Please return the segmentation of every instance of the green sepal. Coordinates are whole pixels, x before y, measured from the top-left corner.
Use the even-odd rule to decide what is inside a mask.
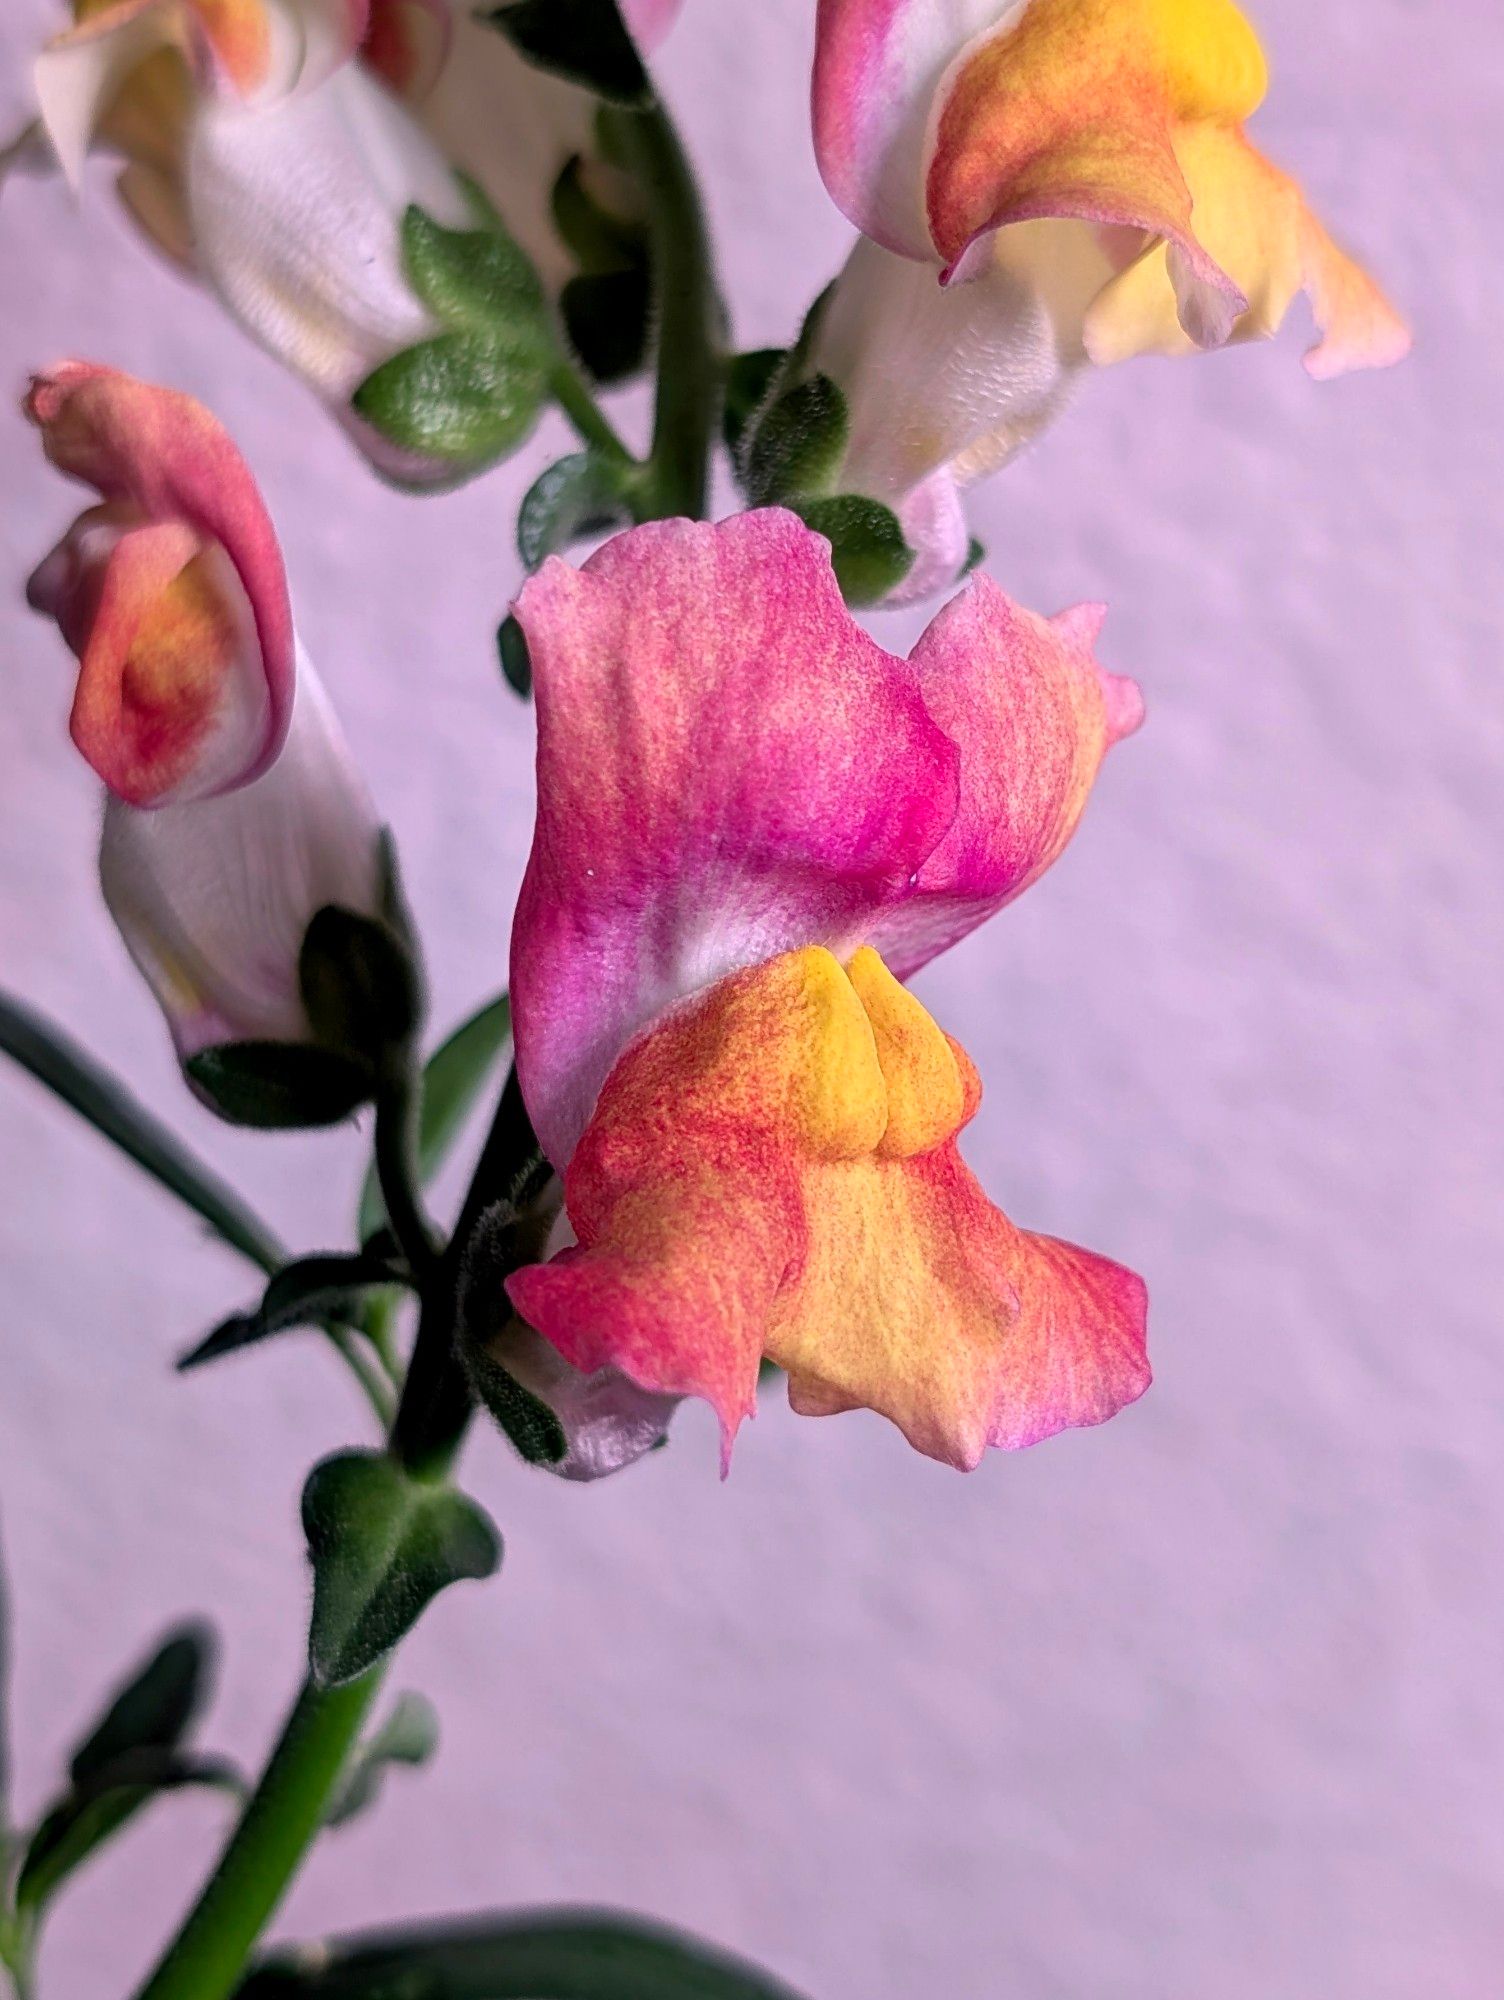
[[[565,282],[560,295],[560,310],[571,347],[589,374],[599,383],[609,386],[629,378],[642,368],[649,348],[652,316],[652,284],[650,271],[645,263],[607,272],[582,274]]]
[[[522,501],[517,528],[518,551],[527,570],[536,569],[546,557],[579,540],[629,522],[633,518],[625,481],[632,469],[586,450],[569,455],[545,469]]]
[[[485,332],[445,332],[396,354],[366,377],[351,396],[354,411],[397,447],[452,462],[457,469],[499,460],[522,443],[533,428],[548,391],[548,364],[534,337],[497,330]]]
[[[422,1074],[417,1156],[419,1186],[427,1186],[442,1166],[509,1041],[511,1028],[508,997],[504,994],[485,1005],[454,1030],[428,1060]],[[382,1228],[387,1218],[374,1162],[362,1189],[357,1226],[358,1239],[364,1244]]]
[[[836,576],[847,604],[855,609],[880,603],[912,567],[916,554],[905,541],[897,516],[885,505],[864,495],[846,494],[792,503],[808,527],[830,539]]]
[[[722,421],[723,437],[729,451],[736,457],[740,452],[748,426],[764,403],[776,379],[787,363],[789,351],[779,348],[764,348],[736,354],[727,362]]]
[[[987,552],[986,546],[973,535],[968,541],[967,553],[958,575],[958,581],[970,575],[986,560]]]
[[[847,445],[849,422],[845,395],[830,377],[820,374],[800,383],[777,399],[762,418],[748,444],[746,459],[746,487],[753,504],[791,503],[827,493],[838,476]]]
[[[312,1129],[340,1124],[371,1099],[376,1086],[376,1075],[366,1062],[316,1045],[253,1040],[220,1044],[201,1051],[187,1060],[184,1070],[197,1090],[218,1114],[232,1124],[266,1130]]]
[[[509,613],[499,626],[497,634],[498,655],[503,676],[509,686],[524,700],[530,697],[532,689],[532,672],[529,649],[521,624],[514,615]]]
[[[236,2000],[418,2000],[801,2000],[801,1996],[775,1976],[692,1935],[620,1912],[545,1909],[439,1925],[405,1927],[403,1933],[321,1942],[314,1951],[281,1947],[242,1985]]]
[[[445,325],[457,331],[488,332],[507,329],[523,340],[536,341],[545,355],[548,344],[546,303],[542,284],[530,259],[508,233],[479,190],[468,187],[471,199],[485,225],[469,231],[445,227],[415,205],[406,209],[400,231],[406,276],[418,296]]]
[[[374,1805],[388,1772],[395,1766],[420,1767],[432,1758],[439,1740],[438,1716],[431,1702],[421,1694],[406,1691],[399,1696],[385,1722],[356,1748],[338,1783],[324,1815],[324,1825],[333,1828],[346,1823]]]
[[[635,106],[651,100],[651,85],[635,43],[614,0],[511,0],[479,17],[503,33],[529,62],[614,102]]]
[[[317,910],[304,933],[299,959],[300,992],[313,1036],[320,1045],[378,1068],[388,1051],[409,1045],[421,1026],[424,1007],[423,983],[407,936],[395,876],[389,875],[391,904],[399,925],[331,904]]]
[[[302,1517],[313,1574],[313,1607],[309,1643],[310,1668],[316,1684],[327,1688],[352,1681],[376,1663],[411,1629],[433,1598],[453,1582],[490,1577],[501,1563],[501,1542],[493,1523],[471,1499],[449,1486],[418,1479],[385,1454],[351,1451],[327,1458],[314,1468],[303,1490]]]
[[[472,1341],[463,1341],[459,1351],[474,1393],[521,1457],[529,1464],[556,1465],[565,1458],[569,1445],[563,1426],[553,1410],[540,1398],[526,1388],[482,1346]]]
[[[311,1256],[288,1264],[270,1280],[258,1305],[250,1312],[229,1317],[175,1363],[178,1371],[186,1372],[284,1332],[329,1323],[356,1327],[364,1296],[373,1286],[402,1282],[404,1274],[391,1263],[362,1251],[356,1254]]]
[[[553,1172],[541,1155],[522,1170],[507,1196],[486,1211],[466,1245],[458,1293],[458,1352],[474,1393],[524,1460],[531,1464],[555,1465],[565,1457],[569,1444],[562,1424],[550,1406],[513,1376],[496,1354],[497,1341],[515,1317],[504,1287],[512,1272],[541,1256],[549,1219],[541,1207],[541,1196]]]

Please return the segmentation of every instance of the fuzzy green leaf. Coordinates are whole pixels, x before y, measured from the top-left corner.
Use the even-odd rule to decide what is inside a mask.
[[[834,568],[846,602],[854,608],[878,604],[912,567],[915,552],[907,545],[896,515],[888,507],[865,496],[852,494],[795,502],[796,510],[811,529],[829,538]]]
[[[411,1629],[436,1594],[454,1582],[491,1576],[499,1565],[502,1545],[493,1524],[474,1502],[453,1488],[415,1478],[391,1458],[375,1453],[345,1452],[316,1465],[303,1490],[302,1515],[315,1582],[309,1653],[314,1680],[325,1688],[353,1680],[380,1659]]]
[[[366,377],[352,396],[354,410],[393,444],[465,467],[501,458],[521,444],[532,429],[547,394],[548,363],[534,340],[491,331],[444,333],[396,354]]]
[[[480,332],[512,329],[523,341],[535,341],[547,352],[546,307],[542,285],[529,258],[498,223],[471,231],[446,228],[416,206],[409,206],[402,222],[402,248],[406,273],[417,294],[439,319],[456,329]]]

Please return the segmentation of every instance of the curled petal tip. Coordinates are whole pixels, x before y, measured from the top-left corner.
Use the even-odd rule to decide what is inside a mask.
[[[1142,726],[1146,711],[1144,697],[1138,684],[1130,677],[1101,670],[1101,678],[1106,714],[1108,745],[1114,744],[1133,734]]]

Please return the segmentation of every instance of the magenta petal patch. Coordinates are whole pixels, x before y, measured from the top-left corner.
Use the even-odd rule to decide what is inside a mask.
[[[577,571],[555,558],[527,584],[516,605],[532,657],[538,718],[538,820],[514,925],[511,986],[520,1081],[544,1150],[557,1165],[568,1161],[612,1064],[631,1037],[679,1000],[733,971],[813,942],[854,949],[888,901],[905,894],[956,815],[957,747],[927,709],[914,667],[882,650],[849,616],[832,573],[827,545],[789,512],[765,509],[713,524],[652,523],[614,538]]]

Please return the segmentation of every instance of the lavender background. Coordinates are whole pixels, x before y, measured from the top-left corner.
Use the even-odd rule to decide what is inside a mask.
[[[1112,759],[1077,845],[1042,888],[925,978],[924,997],[978,1059],[989,1089],[969,1157],[1016,1217],[1112,1251],[1149,1277],[1157,1388],[1117,1423],[959,1477],[914,1456],[875,1418],[809,1424],[767,1408],[718,1487],[709,1424],[692,1414],[672,1450],[602,1490],[566,1491],[478,1437],[467,1470],[509,1537],[503,1581],[445,1599],[407,1650],[396,1680],[434,1693],[446,1732],[437,1767],[321,1848],[282,1918],[286,1933],[529,1899],[602,1899],[660,1912],[762,1956],[818,2000],[1459,2000],[1497,1991],[1504,1939],[1501,1249],[1499,506],[1501,279],[1496,203],[1504,72],[1494,0],[1262,1],[1277,87],[1256,128],[1414,315],[1418,354],[1402,372],[1314,389],[1297,367],[1298,338],[1194,365],[1137,364],[1097,381],[1043,447],[980,497],[975,519],[1001,581],[1035,606],[1108,598],[1107,659],[1145,684],[1151,723]],[[444,1025],[496,988],[530,823],[530,715],[497,681],[489,635],[515,577],[508,529],[518,495],[562,438],[550,428],[511,469],[464,494],[418,504],[378,489],[303,395],[127,237],[100,174],[80,215],[57,186],[21,184],[0,203],[3,550],[0,554],[0,972],[124,1069],[302,1242],[343,1232],[362,1141],[265,1142],[222,1132],[176,1090],[162,1032],[92,889],[93,784],[62,733],[71,676],[54,636],[21,609],[20,579],[76,506],[8,408],[28,366],[77,351],[198,392],[242,439],[283,529],[303,628],[399,834]],[[169,1357],[248,1288],[244,1271],[34,1087],[0,1071],[0,1502],[16,1601],[19,1798],[33,1807],[104,1683],[169,1618],[203,1606],[229,1638],[213,1737],[256,1756],[295,1681],[305,1604],[295,1499],[307,1463],[361,1433],[357,1403],[314,1341],[178,1382]],[[809,0],[692,0],[663,70],[709,182],[742,341],[784,339],[846,240],[813,175],[804,114]],[[222,1808],[190,1798],[164,1806],[78,1884],[47,1941],[44,1989],[60,2000],[123,1992],[219,1837]],[[0,27],[0,123],[24,106],[23,60],[50,5],[13,0]]]

